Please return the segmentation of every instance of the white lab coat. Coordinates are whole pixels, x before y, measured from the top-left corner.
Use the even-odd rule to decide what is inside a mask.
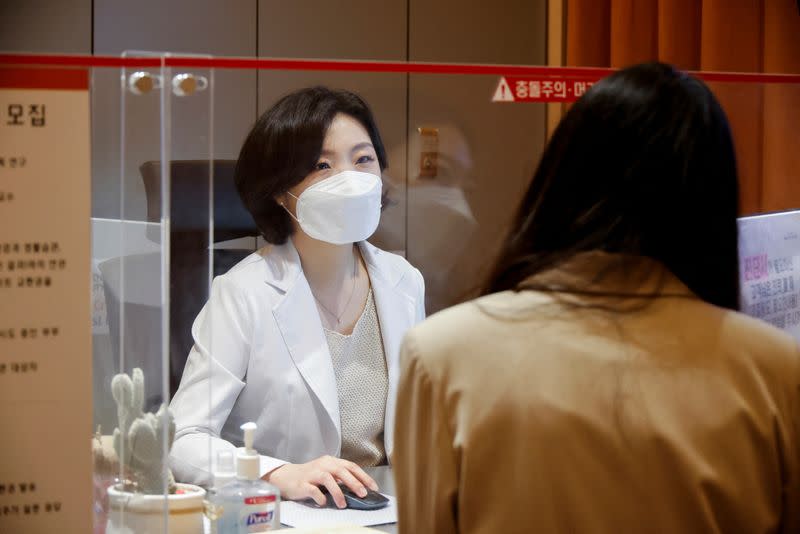
[[[284,245],[266,247],[250,255],[225,274],[215,278],[209,299],[193,324],[192,333],[195,343],[189,355],[179,388],[170,405],[176,424],[176,435],[170,457],[171,467],[178,481],[207,485],[217,451],[242,445],[240,425],[251,420],[258,424],[254,445],[261,456],[261,475],[287,462],[296,463],[306,462],[323,455],[339,456],[341,445],[339,404],[335,375],[323,327],[296,249],[290,240]],[[392,449],[399,349],[403,336],[410,327],[424,319],[424,282],[421,274],[402,257],[380,250],[365,242],[359,245],[368,270],[378,314],[386,357],[389,385],[385,417],[384,444],[388,456]]]

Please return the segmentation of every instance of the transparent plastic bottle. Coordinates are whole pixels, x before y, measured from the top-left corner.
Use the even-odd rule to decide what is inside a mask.
[[[218,534],[219,530],[218,528],[219,520],[224,512],[224,508],[220,499],[219,493],[222,488],[236,480],[236,474],[233,451],[227,450],[223,450],[217,452],[217,460],[213,474],[213,486],[208,490],[207,497],[208,504],[206,508],[206,515],[208,516],[210,524],[210,534]]]
[[[244,433],[244,448],[238,449],[236,458],[237,470],[237,477],[235,481],[227,484],[216,493],[217,501],[222,508],[222,513],[218,519],[218,534],[249,534],[272,531],[280,528],[279,513],[280,500],[279,489],[259,478],[260,457],[253,447],[253,440],[256,427],[255,423],[249,422],[240,426]]]

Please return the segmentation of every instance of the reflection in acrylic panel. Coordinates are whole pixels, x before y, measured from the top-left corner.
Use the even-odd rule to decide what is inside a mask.
[[[796,339],[800,340],[800,211],[791,211],[743,218],[739,220],[739,239],[741,306],[743,312],[766,321],[792,334]]]

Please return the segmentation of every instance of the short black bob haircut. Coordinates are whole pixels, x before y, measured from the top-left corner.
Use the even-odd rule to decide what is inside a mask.
[[[313,170],[321,153],[325,135],[335,116],[340,113],[350,116],[359,122],[367,131],[374,147],[381,171],[388,167],[386,152],[371,110],[363,99],[355,93],[345,90],[335,90],[320,86],[316,86],[295,91],[283,97],[259,118],[248,135],[241,149],[235,169],[234,180],[241,199],[253,218],[264,239],[271,244],[284,244],[291,235],[293,227],[291,218],[275,198],[297,185]]]
[[[565,115],[548,144],[483,292],[529,289],[531,276],[560,266],[581,252],[596,251],[655,259],[704,301],[726,308],[737,309],[739,292],[737,224],[739,189],[734,147],[728,121],[716,98],[703,82],[662,63],[649,63],[623,69],[594,85]]]

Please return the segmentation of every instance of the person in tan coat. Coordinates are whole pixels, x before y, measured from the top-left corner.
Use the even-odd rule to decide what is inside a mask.
[[[622,70],[593,86],[566,114],[545,151],[481,298],[436,314],[409,332],[402,346],[393,459],[401,533],[617,533],[800,532],[800,357],[795,339],[769,325],[739,313],[737,236],[738,180],[732,140],[724,112],[703,82],[655,62]]]

